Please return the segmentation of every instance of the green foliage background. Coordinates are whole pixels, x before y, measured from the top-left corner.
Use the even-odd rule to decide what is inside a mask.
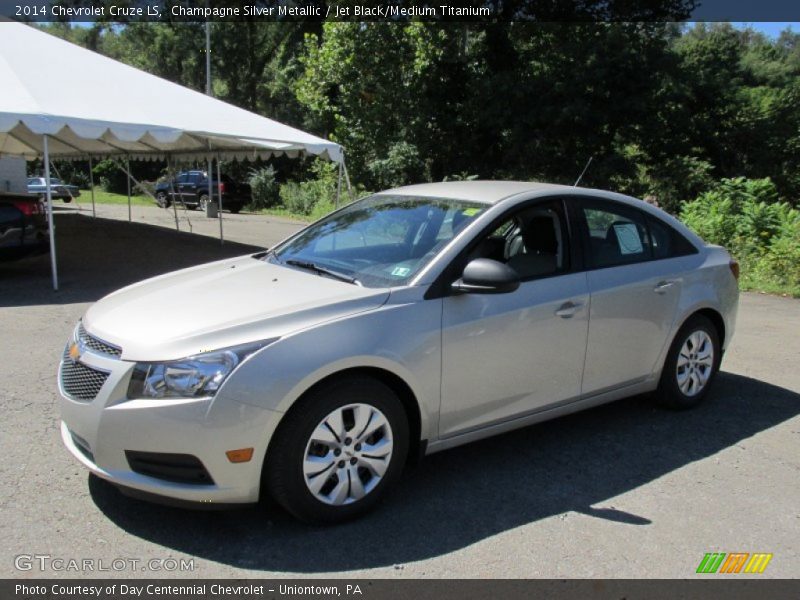
[[[460,178],[508,178],[572,184],[590,157],[594,159],[581,184],[655,199],[664,209],[680,215],[709,241],[727,245],[742,259],[744,282],[750,277],[766,286],[800,287],[796,210],[800,194],[800,34],[786,31],[776,39],[728,24],[491,22],[461,23],[250,22],[214,23],[211,30],[214,95],[231,103],[339,142],[346,148],[351,179],[359,189],[379,189],[416,182]],[[131,24],[125,26],[97,23],[90,28],[47,24],[47,30],[134,66],[200,91],[205,85],[204,25],[193,23]],[[278,202],[293,212],[311,216],[329,205],[336,182],[335,172],[312,161],[277,160],[272,162],[277,195],[268,175],[257,181],[264,193],[258,207]],[[248,180],[254,165],[229,164],[233,176]]]

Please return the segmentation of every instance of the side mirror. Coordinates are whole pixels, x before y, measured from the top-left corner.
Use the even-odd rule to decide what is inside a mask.
[[[486,258],[477,258],[468,263],[463,272],[462,277],[453,283],[451,287],[456,293],[472,293],[495,294],[514,292],[521,285],[518,273],[506,264]]]

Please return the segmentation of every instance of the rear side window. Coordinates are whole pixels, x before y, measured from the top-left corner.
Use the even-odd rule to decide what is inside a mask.
[[[688,255],[696,253],[697,249],[679,233],[671,227],[659,220],[648,215],[647,220],[652,240],[653,250],[653,257],[656,259],[662,259]]]
[[[585,224],[584,242],[585,242],[587,266],[591,268],[600,268],[646,261],[651,259],[651,242],[646,220],[643,214],[638,211],[610,203],[596,202],[581,202],[579,210]]]

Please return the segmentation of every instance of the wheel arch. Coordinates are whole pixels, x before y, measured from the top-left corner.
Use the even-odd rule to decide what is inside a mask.
[[[343,369],[327,375],[314,383],[299,395],[280,419],[267,446],[263,461],[265,465],[271,451],[276,434],[286,421],[286,417],[295,411],[302,409],[302,400],[321,387],[342,379],[358,377],[369,377],[381,382],[388,387],[398,396],[408,420],[409,430],[409,451],[407,463],[416,463],[424,453],[427,440],[422,440],[422,417],[419,402],[413,390],[403,378],[393,372],[383,368],[374,366],[357,366]]]

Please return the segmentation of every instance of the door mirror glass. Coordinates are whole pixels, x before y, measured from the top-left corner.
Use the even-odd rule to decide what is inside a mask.
[[[517,272],[506,264],[487,258],[476,258],[467,264],[460,279],[452,284],[452,289],[459,293],[476,293],[493,294],[514,292],[520,285],[520,280]]]

